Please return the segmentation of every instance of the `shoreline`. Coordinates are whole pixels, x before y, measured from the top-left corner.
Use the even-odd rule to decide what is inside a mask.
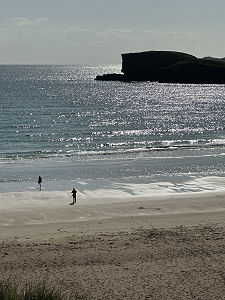
[[[98,199],[91,199],[87,197],[80,197],[77,204],[70,206],[68,200],[71,200],[68,193],[56,192],[52,197],[52,193],[46,192],[15,193],[7,193],[6,195],[0,194],[1,201],[6,196],[10,197],[7,200],[8,206],[1,205],[0,218],[0,240],[9,239],[45,239],[75,235],[120,232],[124,231],[128,232],[142,228],[168,228],[180,226],[214,225],[225,223],[225,191],[213,192],[176,194],[150,197],[133,197],[120,199],[107,198],[102,201]],[[17,200],[19,194],[21,199]]]

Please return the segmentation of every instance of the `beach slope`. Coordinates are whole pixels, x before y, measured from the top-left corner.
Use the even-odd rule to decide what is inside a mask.
[[[70,292],[76,289],[86,292],[95,299],[225,299],[224,285],[225,271],[225,197],[224,193],[198,194],[194,196],[182,195],[154,199],[138,198],[112,202],[106,199],[102,204],[95,201],[90,204],[90,199],[72,206],[68,205],[67,196],[60,192],[54,194],[54,200],[48,191],[43,193],[14,194],[18,200],[21,195],[20,207],[14,205],[12,192],[1,196],[8,197],[12,200],[10,206],[1,209],[0,239],[1,244],[0,253],[1,257],[0,274],[0,279],[5,280],[10,277],[19,282],[28,280],[48,282],[50,284],[56,284]]]

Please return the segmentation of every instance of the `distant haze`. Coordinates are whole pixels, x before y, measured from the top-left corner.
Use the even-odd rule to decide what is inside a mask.
[[[0,0],[0,64],[108,64],[121,63],[121,53],[151,50],[171,50],[185,52],[200,57],[208,56],[219,57],[225,57],[225,42],[224,37],[225,19],[225,0],[191,0],[187,1],[179,0],[93,0],[6,0]]]

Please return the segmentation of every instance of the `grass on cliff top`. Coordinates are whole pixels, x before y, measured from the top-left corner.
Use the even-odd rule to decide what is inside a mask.
[[[4,281],[0,281],[0,300],[86,300],[91,299],[86,295],[82,294],[76,291],[69,295],[64,291],[60,291],[60,289],[56,287],[51,287],[44,283],[39,283],[35,284],[31,282],[27,283],[22,287],[13,282],[9,280]]]

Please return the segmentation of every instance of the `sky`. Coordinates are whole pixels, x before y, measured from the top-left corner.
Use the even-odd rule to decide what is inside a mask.
[[[0,0],[0,64],[117,64],[121,64],[121,53],[136,52],[151,50],[169,50],[185,52],[200,57],[208,56],[225,57],[225,41],[224,37],[225,21],[224,15],[225,11],[225,0],[107,0]]]

